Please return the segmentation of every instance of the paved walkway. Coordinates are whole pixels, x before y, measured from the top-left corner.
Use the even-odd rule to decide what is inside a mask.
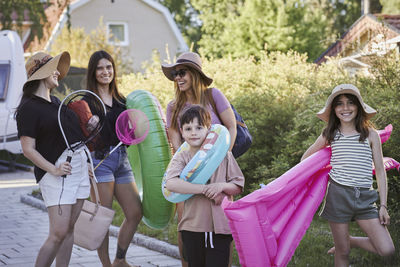
[[[19,267],[34,266],[35,259],[39,249],[48,235],[48,217],[46,212],[20,202],[21,195],[25,195],[37,187],[32,172],[16,171],[11,173],[0,169],[0,266]],[[127,254],[127,259],[129,263],[144,267],[163,266],[180,266],[180,261],[175,258],[166,255],[137,245],[131,244]],[[102,267],[95,251],[90,251],[74,246],[71,259],[70,266],[77,267]],[[117,241],[115,237],[110,236],[110,256],[113,258],[115,254]]]

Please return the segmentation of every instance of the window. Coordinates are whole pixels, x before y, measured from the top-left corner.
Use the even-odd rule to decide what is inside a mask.
[[[108,22],[107,25],[108,43],[123,46],[128,46],[129,44],[128,31],[128,24],[124,22]]]
[[[9,81],[10,71],[11,66],[9,61],[6,61],[2,60],[4,61],[0,61],[0,100],[5,100],[7,93],[8,85]]]

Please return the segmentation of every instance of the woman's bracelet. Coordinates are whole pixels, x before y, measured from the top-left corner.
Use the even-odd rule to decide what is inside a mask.
[[[380,206],[385,208],[387,210],[388,209],[386,205],[382,204]]]

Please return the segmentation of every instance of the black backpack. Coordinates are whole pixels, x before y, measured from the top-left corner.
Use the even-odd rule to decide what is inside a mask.
[[[233,156],[236,158],[240,157],[243,154],[249,149],[252,143],[252,137],[243,119],[239,113],[237,111],[231,103],[231,107],[234,113],[236,119],[237,127],[237,134],[234,145],[232,151]],[[220,121],[222,122],[222,121],[218,113],[214,100],[212,96],[212,88],[210,88],[205,92],[207,92],[207,96],[211,104],[213,109],[217,115]]]

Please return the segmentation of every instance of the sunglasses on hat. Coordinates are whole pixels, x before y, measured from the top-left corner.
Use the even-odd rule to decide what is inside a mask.
[[[177,71],[174,70],[172,72],[171,70],[171,74],[174,80],[178,75],[181,79],[182,78],[186,75],[187,72],[187,69],[181,69]]]

